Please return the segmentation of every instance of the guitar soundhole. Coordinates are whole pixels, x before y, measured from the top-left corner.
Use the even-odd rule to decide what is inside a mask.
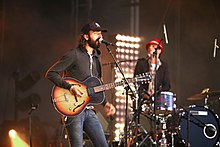
[[[81,106],[86,102],[84,100],[82,103],[76,106],[73,110],[74,113],[76,109]]]

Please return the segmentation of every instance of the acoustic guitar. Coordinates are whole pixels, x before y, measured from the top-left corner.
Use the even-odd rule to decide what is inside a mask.
[[[60,114],[65,116],[72,117],[79,115],[86,107],[88,105],[96,105],[102,103],[104,99],[104,91],[107,90],[114,88],[118,86],[126,85],[124,80],[118,82],[106,84],[103,85],[99,79],[95,77],[90,77],[85,80],[85,81],[81,82],[73,78],[67,77],[64,80],[80,89],[83,93],[83,97],[77,97],[70,92],[69,90],[56,86],[53,87],[51,92],[52,102],[55,108]],[[148,73],[142,73],[136,77],[127,79],[129,83],[145,83],[151,80],[151,75]]]

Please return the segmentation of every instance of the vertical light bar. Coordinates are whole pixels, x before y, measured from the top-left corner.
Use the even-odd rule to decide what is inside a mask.
[[[117,34],[115,37],[116,41],[117,50],[116,51],[116,58],[119,62],[123,72],[126,78],[132,78],[135,65],[136,65],[136,60],[138,59],[140,44],[141,40],[140,37],[129,36]],[[116,98],[116,107],[117,111],[116,113],[115,132],[115,141],[119,141],[123,136],[124,135],[125,117],[125,113],[126,99],[125,101],[126,96],[122,93],[126,93],[124,91],[124,87],[122,86],[118,87],[116,87],[116,94],[115,92]],[[116,82],[117,82],[121,81],[123,77],[122,76],[119,72],[116,72],[115,78]],[[129,97],[129,100],[128,105],[131,106],[131,100]],[[130,115],[131,110],[129,106],[128,110]]]

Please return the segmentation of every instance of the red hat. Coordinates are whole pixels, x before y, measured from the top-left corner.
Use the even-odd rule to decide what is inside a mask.
[[[98,31],[107,32],[107,29],[104,28],[100,26],[100,24],[94,21],[90,22],[82,27],[81,32],[84,34],[89,34],[87,33],[91,30],[94,31]]]
[[[159,47],[161,50],[161,55],[164,51],[164,49],[162,41],[156,38],[154,38],[154,39],[146,44],[146,49],[148,49],[148,48],[151,44],[155,44],[158,45],[159,43]]]

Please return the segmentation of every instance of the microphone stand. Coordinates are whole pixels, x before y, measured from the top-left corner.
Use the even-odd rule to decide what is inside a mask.
[[[31,108],[28,113],[29,119],[29,128],[30,142],[30,147],[32,147],[32,112],[38,108],[38,105],[35,105],[31,104]]]
[[[156,105],[157,91],[157,68],[158,64],[157,51],[158,50],[160,46],[159,46],[163,39],[161,39],[159,43],[155,49],[154,53],[153,51],[153,56],[155,59],[155,63],[156,65],[154,71],[155,71],[154,84],[154,92],[153,97],[154,95],[154,100],[153,104],[154,102],[154,108],[153,106],[154,112],[153,110],[154,114],[154,132],[155,136],[153,137],[155,137],[156,145],[157,147],[157,137],[156,122]]]
[[[125,147],[127,147],[127,134],[128,130],[127,132],[128,126],[128,91],[130,90],[131,93],[132,91],[132,97],[136,98],[135,97],[135,95],[131,88],[127,79],[126,79],[124,74],[121,68],[115,58],[114,55],[113,55],[111,50],[107,44],[105,44],[107,49],[115,63],[117,68],[118,68],[124,79],[126,86],[125,88],[126,92],[126,107],[124,108],[126,108],[125,112],[126,110],[125,115],[125,129],[124,127],[125,131],[124,129],[125,135]]]

